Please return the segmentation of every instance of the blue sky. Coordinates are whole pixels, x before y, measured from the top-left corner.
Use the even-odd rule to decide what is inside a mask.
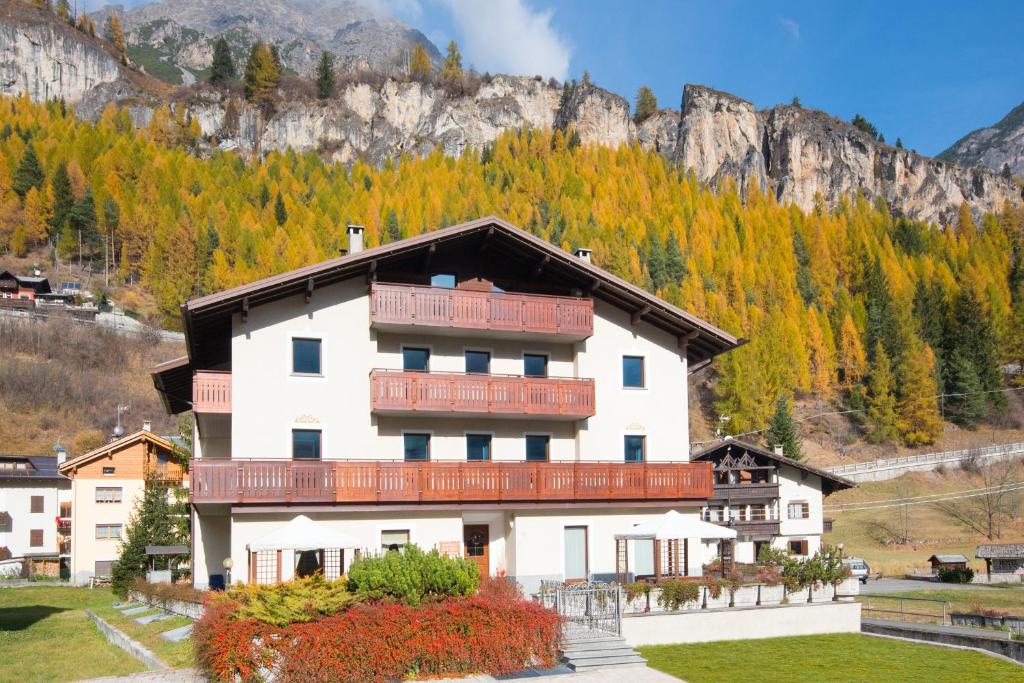
[[[683,83],[701,83],[733,93],[764,108],[799,96],[804,104],[847,119],[859,112],[873,122],[891,143],[901,136],[906,147],[935,155],[973,129],[994,123],[1024,100],[1024,2],[1007,0],[984,2],[808,2],[696,1],[550,0],[362,0],[395,15],[427,34],[442,50],[452,37],[460,44],[465,64],[484,70],[579,78],[586,68],[595,83],[632,99],[639,84],[651,85],[662,107],[679,107]]]

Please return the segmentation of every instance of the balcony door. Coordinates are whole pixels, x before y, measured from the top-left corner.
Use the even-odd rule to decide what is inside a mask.
[[[464,525],[464,554],[466,559],[477,565],[480,577],[489,576],[489,525]]]
[[[588,539],[587,526],[573,526],[564,528],[564,561],[565,581],[571,583],[587,582],[588,578]]]

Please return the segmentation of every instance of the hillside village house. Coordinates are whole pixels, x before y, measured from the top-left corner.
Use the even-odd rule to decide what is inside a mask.
[[[142,498],[148,473],[173,483],[181,482],[184,468],[172,459],[174,448],[172,443],[150,432],[147,424],[145,429],[116,439],[93,450],[64,462],[59,467],[61,473],[71,480],[72,517],[70,579],[77,585],[88,584],[93,577],[110,577],[112,568],[118,557],[121,539],[136,501]]]
[[[986,572],[990,580],[1017,580],[1024,576],[1024,543],[1005,543],[1003,544],[979,544],[976,549],[976,558],[985,560]]]
[[[698,462],[712,462],[714,470],[714,493],[702,512],[704,520],[733,528],[738,532],[735,550],[735,561],[745,563],[755,562],[762,546],[766,544],[786,551],[795,556],[809,556],[817,552],[821,545],[821,534],[831,531],[831,519],[823,517],[823,498],[831,493],[856,486],[854,482],[755,445],[736,440],[726,440],[695,453],[691,459]]]
[[[195,417],[194,459],[190,466],[194,583],[201,588],[220,581],[229,566],[231,581],[272,582],[319,569],[332,578],[346,570],[354,548],[295,549],[269,543],[300,514],[340,536],[356,539],[362,553],[414,544],[469,558],[486,574],[507,573],[531,592],[544,580],[612,579],[616,569],[616,536],[674,509],[695,521],[713,492],[711,462],[690,462],[687,405],[687,371],[740,344],[736,338],[591,264],[588,250],[570,254],[497,218],[485,218],[363,251],[361,226],[349,226],[349,255],[190,301],[181,307],[188,355],[155,368],[154,383],[172,414],[192,409]],[[693,575],[717,552],[714,545],[698,543],[672,560]],[[651,553],[637,543],[633,552]]]
[[[21,574],[31,565],[31,572],[58,576],[61,553],[61,523],[65,520],[63,512],[69,500],[71,482],[59,473],[57,456],[36,456],[2,455],[0,459],[0,575]]]

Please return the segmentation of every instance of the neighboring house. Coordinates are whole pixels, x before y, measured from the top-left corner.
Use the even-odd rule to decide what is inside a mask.
[[[937,575],[940,570],[955,570],[968,568],[968,564],[969,560],[964,555],[956,554],[938,554],[930,556],[927,561],[930,563],[933,574]]]
[[[70,494],[71,482],[58,472],[58,462],[55,456],[0,455],[0,561],[11,560],[0,565],[0,573],[20,573],[26,564],[31,563],[33,572],[58,576],[60,553],[58,531],[59,517],[62,504],[67,501]]]
[[[734,337],[591,264],[586,250],[570,254],[499,219],[485,218],[363,251],[361,227],[349,226],[349,255],[187,302],[182,309],[188,356],[156,367],[153,381],[171,413],[193,410],[196,428],[191,477],[194,582],[199,587],[221,580],[227,565],[233,581],[273,582],[318,565],[329,578],[343,573],[354,552],[341,548],[289,553],[266,549],[269,537],[302,514],[373,553],[411,543],[470,558],[486,574],[507,573],[532,592],[545,580],[611,579],[616,573],[616,536],[674,509],[695,519],[712,490],[710,464],[688,462],[687,371],[740,344]],[[699,573],[703,558],[692,552],[686,569]]]
[[[33,302],[39,295],[50,294],[51,290],[48,279],[39,275],[27,276],[21,276],[13,274],[8,271],[0,271],[0,299],[9,299]]]
[[[1024,543],[1008,543],[1006,544],[982,544],[977,546],[976,557],[985,560],[986,566],[986,572],[989,576],[1016,577],[1024,576]]]
[[[121,539],[136,501],[140,499],[144,490],[147,472],[155,472],[160,478],[172,482],[181,482],[184,470],[172,457],[175,448],[172,443],[144,429],[113,441],[61,464],[59,471],[71,480],[72,511],[71,554],[71,581],[77,585],[86,584],[93,576],[108,577],[119,553]]]
[[[831,520],[823,516],[823,499],[831,493],[856,486],[854,482],[764,448],[736,440],[726,440],[704,449],[692,456],[692,460],[712,462],[714,469],[714,495],[702,512],[705,520],[734,528],[738,533],[735,558],[737,562],[750,563],[756,561],[762,545],[769,544],[797,556],[812,556],[820,547],[822,534],[831,530]]]

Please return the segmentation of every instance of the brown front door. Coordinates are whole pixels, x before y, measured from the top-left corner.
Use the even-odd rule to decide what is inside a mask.
[[[479,576],[484,577],[489,575],[489,525],[464,525],[464,549],[465,557],[476,564],[479,570]]]

